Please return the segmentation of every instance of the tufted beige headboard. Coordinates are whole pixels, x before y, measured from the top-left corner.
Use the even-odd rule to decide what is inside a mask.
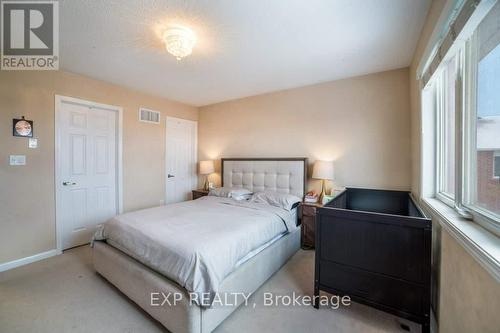
[[[305,195],[307,175],[307,158],[221,158],[222,186],[241,188],[245,188],[255,192],[266,190],[271,190],[283,193],[290,193],[301,198]]]

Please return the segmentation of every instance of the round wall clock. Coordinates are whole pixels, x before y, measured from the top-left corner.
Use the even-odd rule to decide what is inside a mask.
[[[25,120],[23,116],[22,119],[13,119],[13,134],[14,136],[25,137],[33,137],[33,121],[27,120]]]

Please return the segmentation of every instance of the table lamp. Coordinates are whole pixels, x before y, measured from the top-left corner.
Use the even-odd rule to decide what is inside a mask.
[[[325,180],[333,180],[334,178],[334,168],[333,161],[327,161],[317,160],[314,164],[313,169],[312,178],[317,179],[321,179],[322,183],[322,187],[319,202],[322,202],[323,198],[325,194]]]
[[[208,191],[209,189],[208,175],[209,175],[215,171],[214,166],[214,161],[212,160],[203,160],[205,161],[200,161],[199,166],[199,173],[200,175],[204,175],[206,176],[204,185],[203,190]]]

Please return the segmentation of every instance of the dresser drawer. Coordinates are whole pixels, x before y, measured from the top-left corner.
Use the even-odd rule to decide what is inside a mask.
[[[364,271],[354,268],[322,260],[320,268],[320,285],[337,290],[348,295],[360,297],[368,301],[373,302],[406,312],[412,314],[418,314],[422,313],[424,287],[419,285]]]
[[[303,215],[302,218],[301,234],[302,240],[302,248],[305,249],[311,249],[315,247],[315,217],[313,216],[309,216]]]
[[[302,215],[309,216],[315,216],[316,212],[316,208],[315,206],[307,205],[302,205]]]
[[[193,200],[195,200],[201,197],[206,196],[208,195],[208,191],[200,190],[193,190],[192,192],[192,196]]]

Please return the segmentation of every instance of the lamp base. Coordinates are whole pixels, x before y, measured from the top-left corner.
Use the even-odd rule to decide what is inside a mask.
[[[322,181],[321,185],[322,183],[321,192],[319,198],[319,203],[323,203],[323,199],[326,194],[325,191],[325,180],[320,180]]]
[[[209,185],[208,176],[207,176],[204,183],[203,190],[205,191],[209,191]]]

